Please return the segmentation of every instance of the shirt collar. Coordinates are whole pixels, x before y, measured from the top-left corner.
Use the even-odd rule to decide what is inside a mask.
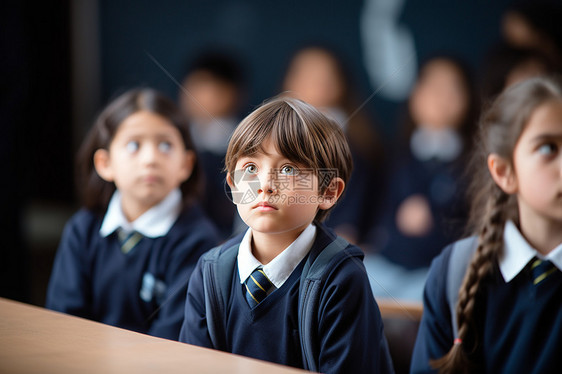
[[[182,197],[180,189],[174,189],[158,204],[149,209],[134,221],[130,223],[126,218],[121,207],[121,194],[117,189],[111,199],[99,232],[101,236],[106,237],[116,230],[120,228],[127,232],[136,231],[147,237],[153,238],[165,236],[174,224],[181,211],[182,203]]]
[[[246,232],[240,244],[237,260],[240,280],[243,284],[253,271],[258,267],[263,266],[263,271],[276,288],[280,288],[289,277],[294,270],[310,250],[316,237],[316,227],[311,223],[299,236],[299,237],[269,263],[265,265],[261,264],[253,255],[251,249],[252,231],[250,227]]]
[[[420,161],[427,161],[434,158],[442,162],[450,162],[456,159],[461,153],[463,149],[463,145],[461,137],[455,130],[448,128],[433,130],[423,126],[416,129],[413,133],[410,139],[410,146],[412,154]]]
[[[550,260],[558,269],[562,270],[562,243],[552,250],[546,257],[542,255],[527,242],[516,226],[512,221],[507,221],[504,230],[504,249],[503,254],[499,260],[499,267],[505,282],[509,282],[517,276],[525,267],[533,257]]]

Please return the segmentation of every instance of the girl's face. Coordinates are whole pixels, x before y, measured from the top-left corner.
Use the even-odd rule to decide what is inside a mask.
[[[522,229],[529,225],[544,224],[551,225],[542,227],[562,226],[562,100],[552,100],[541,105],[533,112],[514,149],[515,189],[517,194]]]
[[[194,152],[186,149],[180,133],[170,122],[160,115],[147,111],[139,111],[129,116],[122,122],[109,146],[109,150],[99,149],[94,156],[94,164],[98,173],[104,180],[115,183],[116,187],[122,194],[122,208],[126,217],[131,221],[139,217],[144,212],[160,202],[174,189],[179,187],[191,174],[195,160]]]
[[[410,104],[410,109],[413,119],[417,126],[425,126],[431,129],[456,128],[460,125],[467,112],[469,99],[465,85],[457,67],[447,60],[438,59],[429,63],[423,68],[422,73],[412,93]]]

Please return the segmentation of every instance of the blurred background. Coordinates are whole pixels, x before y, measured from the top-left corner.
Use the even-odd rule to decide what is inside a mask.
[[[276,2],[251,0],[233,1],[212,0],[203,2],[190,0],[128,1],[85,0],[34,2],[28,0],[2,2],[2,83],[0,152],[3,169],[1,181],[1,227],[2,232],[0,296],[42,305],[52,261],[64,223],[79,207],[74,182],[74,154],[96,115],[109,100],[129,88],[141,85],[155,87],[177,100],[187,65],[204,48],[226,49],[241,63],[244,79],[242,116],[266,99],[280,92],[290,57],[299,48],[308,44],[321,44],[337,50],[351,77],[357,101],[372,119],[372,123],[383,142],[395,136],[397,119],[414,81],[419,64],[429,56],[443,52],[457,56],[478,71],[491,47],[501,39],[501,17],[513,1],[378,0],[321,1],[317,0]]]

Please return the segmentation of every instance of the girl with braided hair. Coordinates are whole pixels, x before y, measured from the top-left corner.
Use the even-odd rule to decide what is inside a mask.
[[[458,242],[447,247],[432,263],[424,293],[424,311],[412,359],[411,372],[468,373],[472,372],[503,373],[558,373],[562,366],[562,231],[562,82],[553,78],[534,78],[514,85],[502,93],[483,116],[472,161],[473,181],[470,187],[472,204],[469,228],[474,234],[472,245],[460,247]],[[474,251],[459,289],[454,316],[447,298],[447,284],[450,279],[451,257],[455,250]]]

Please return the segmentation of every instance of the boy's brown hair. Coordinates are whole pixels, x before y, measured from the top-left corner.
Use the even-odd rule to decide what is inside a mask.
[[[345,137],[341,129],[336,122],[328,118],[312,106],[300,100],[282,96],[278,96],[260,106],[245,118],[236,129],[231,137],[225,159],[225,169],[234,181],[235,164],[241,157],[250,156],[262,151],[262,145],[267,139],[271,139],[279,153],[291,161],[312,169],[313,173],[319,178],[319,193],[323,194],[334,178],[339,177],[347,184],[352,171],[352,162],[351,153]],[[318,210],[314,221],[322,222],[329,214],[330,210]]]

